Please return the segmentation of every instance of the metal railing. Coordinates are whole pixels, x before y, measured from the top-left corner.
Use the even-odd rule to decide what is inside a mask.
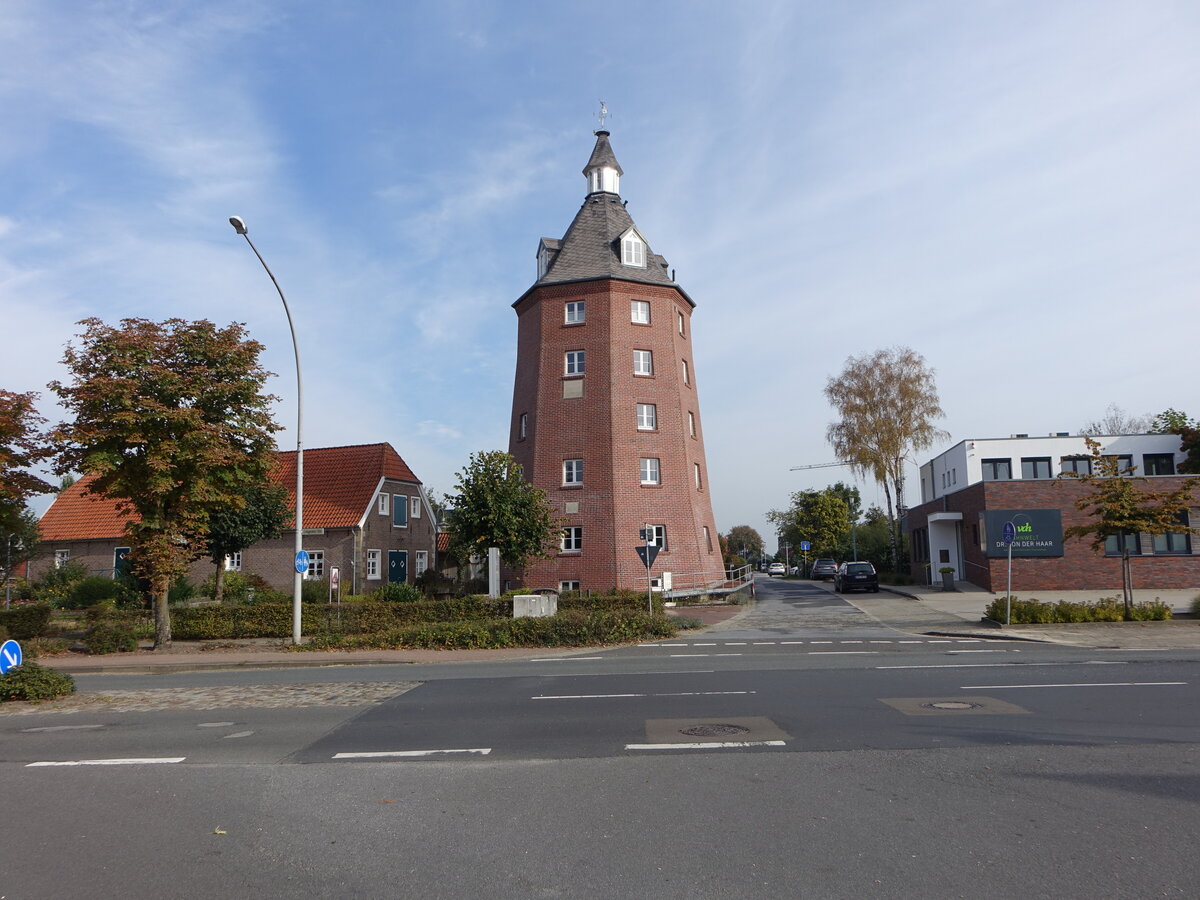
[[[696,596],[704,594],[722,596],[744,589],[753,582],[754,573],[751,566],[747,565],[735,569],[727,570],[724,579],[714,579],[712,571],[699,573],[672,573],[672,588],[662,593],[663,599],[672,599]]]

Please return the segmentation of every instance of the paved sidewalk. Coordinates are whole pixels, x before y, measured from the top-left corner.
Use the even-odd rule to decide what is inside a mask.
[[[847,594],[844,599],[888,625],[903,630],[1047,642],[1106,649],[1200,649],[1200,621],[1190,616],[1191,601],[1197,592],[1191,590],[1135,592],[1135,602],[1158,598],[1171,605],[1178,618],[1161,622],[1109,622],[1069,624],[1000,626],[983,621],[985,609],[997,595],[969,584],[962,584],[954,592],[944,592],[932,586],[882,586],[885,593],[875,596]],[[1113,594],[1102,591],[1038,592],[1036,599],[1051,603],[1063,599],[1074,601],[1093,601]]]
[[[120,653],[94,656],[76,654],[39,659],[38,663],[72,674],[159,674],[179,671],[346,666],[428,664],[458,662],[560,657],[580,653],[595,648],[516,648],[492,650],[395,650],[317,651],[265,650],[247,641],[243,646],[204,651],[191,649],[164,651],[142,650],[132,653]]]

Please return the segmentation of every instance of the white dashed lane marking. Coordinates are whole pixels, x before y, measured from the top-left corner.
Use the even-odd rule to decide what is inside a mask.
[[[40,761],[27,764],[26,767],[60,767],[93,766],[137,765],[158,764],[170,764],[183,762],[187,757],[179,757],[177,758],[122,758],[62,761]]]
[[[491,748],[465,748],[463,749],[441,749],[361,752],[343,752],[335,754],[331,759],[369,759],[392,758],[420,758],[441,755],[468,754],[473,755],[487,755],[491,754]]]
[[[786,746],[786,742],[781,740],[774,740],[770,741],[716,742],[681,743],[645,744],[625,744],[625,750],[675,750],[716,749],[729,749],[771,746]]]

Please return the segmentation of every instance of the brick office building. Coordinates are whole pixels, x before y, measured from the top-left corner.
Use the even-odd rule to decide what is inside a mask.
[[[1200,587],[1200,555],[1196,537],[1182,531],[1165,535],[1128,535],[1108,540],[1104,554],[1092,549],[1090,538],[1062,539],[1067,528],[1088,523],[1088,517],[1077,509],[1074,502],[1091,490],[1077,479],[1060,477],[1065,471],[1089,472],[1091,463],[1083,436],[1059,434],[1042,437],[1015,436],[1011,438],[962,441],[920,467],[921,505],[909,509],[905,526],[910,536],[911,572],[918,583],[938,583],[942,566],[954,568],[954,578],[994,591],[1006,590],[1008,555],[1001,538],[1004,522],[1013,521],[1017,532],[1012,561],[1013,592],[1089,589],[1120,591],[1122,551],[1129,549],[1135,589],[1188,589]],[[1101,452],[1146,481],[1146,488],[1158,491],[1177,489],[1188,477],[1175,474],[1185,457],[1176,434],[1098,436]],[[1200,524],[1200,490],[1195,491],[1186,525]]]
[[[343,594],[368,593],[386,582],[409,582],[435,562],[436,521],[420,481],[389,443],[305,449],[303,547],[310,555],[309,579],[327,578],[331,567],[338,566]],[[87,492],[92,478],[84,478],[59,494],[40,520],[41,554],[30,563],[31,578],[67,561],[82,564],[90,575],[113,575],[122,569],[129,547],[123,533],[128,519],[118,512],[116,501]],[[278,539],[261,541],[225,562],[227,570],[257,573],[278,591],[292,591],[295,530],[284,530]],[[271,478],[288,490],[288,507],[294,508],[296,452],[280,451]],[[193,562],[188,578],[197,584],[213,573],[214,565],[208,558]]]
[[[666,260],[653,253],[627,211],[618,191],[622,172],[609,143],[609,132],[600,130],[584,172],[588,187],[582,206],[561,240],[542,238],[537,251],[537,281],[513,305],[518,317],[518,345],[509,448],[531,482],[545,491],[566,526],[558,554],[552,559],[535,561],[515,577],[526,586],[568,589],[645,588],[646,571],[635,551],[643,525],[650,524],[659,553],[651,574],[672,573],[675,587],[697,587],[722,581],[724,572],[710,498],[691,338],[693,302],[668,272]]]

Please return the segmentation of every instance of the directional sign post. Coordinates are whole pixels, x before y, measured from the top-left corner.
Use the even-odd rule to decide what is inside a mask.
[[[5,674],[13,668],[21,665],[22,661],[22,652],[20,646],[16,640],[7,640],[0,647],[0,675]]]
[[[297,552],[295,559],[295,568],[296,572],[303,575],[308,571],[310,563],[310,558],[307,551],[301,550]]]
[[[1011,521],[1006,521],[1003,527],[1002,540],[1007,548],[1007,588],[1006,611],[1006,625],[1011,625],[1011,602],[1012,598],[1011,587],[1011,573],[1012,545],[1015,539],[1016,533],[1015,524]]]
[[[636,547],[636,551],[646,567],[648,595],[648,608],[651,615],[653,615],[653,608],[651,568],[660,548],[653,543],[654,535],[654,527],[646,523],[640,533],[644,543]]]

